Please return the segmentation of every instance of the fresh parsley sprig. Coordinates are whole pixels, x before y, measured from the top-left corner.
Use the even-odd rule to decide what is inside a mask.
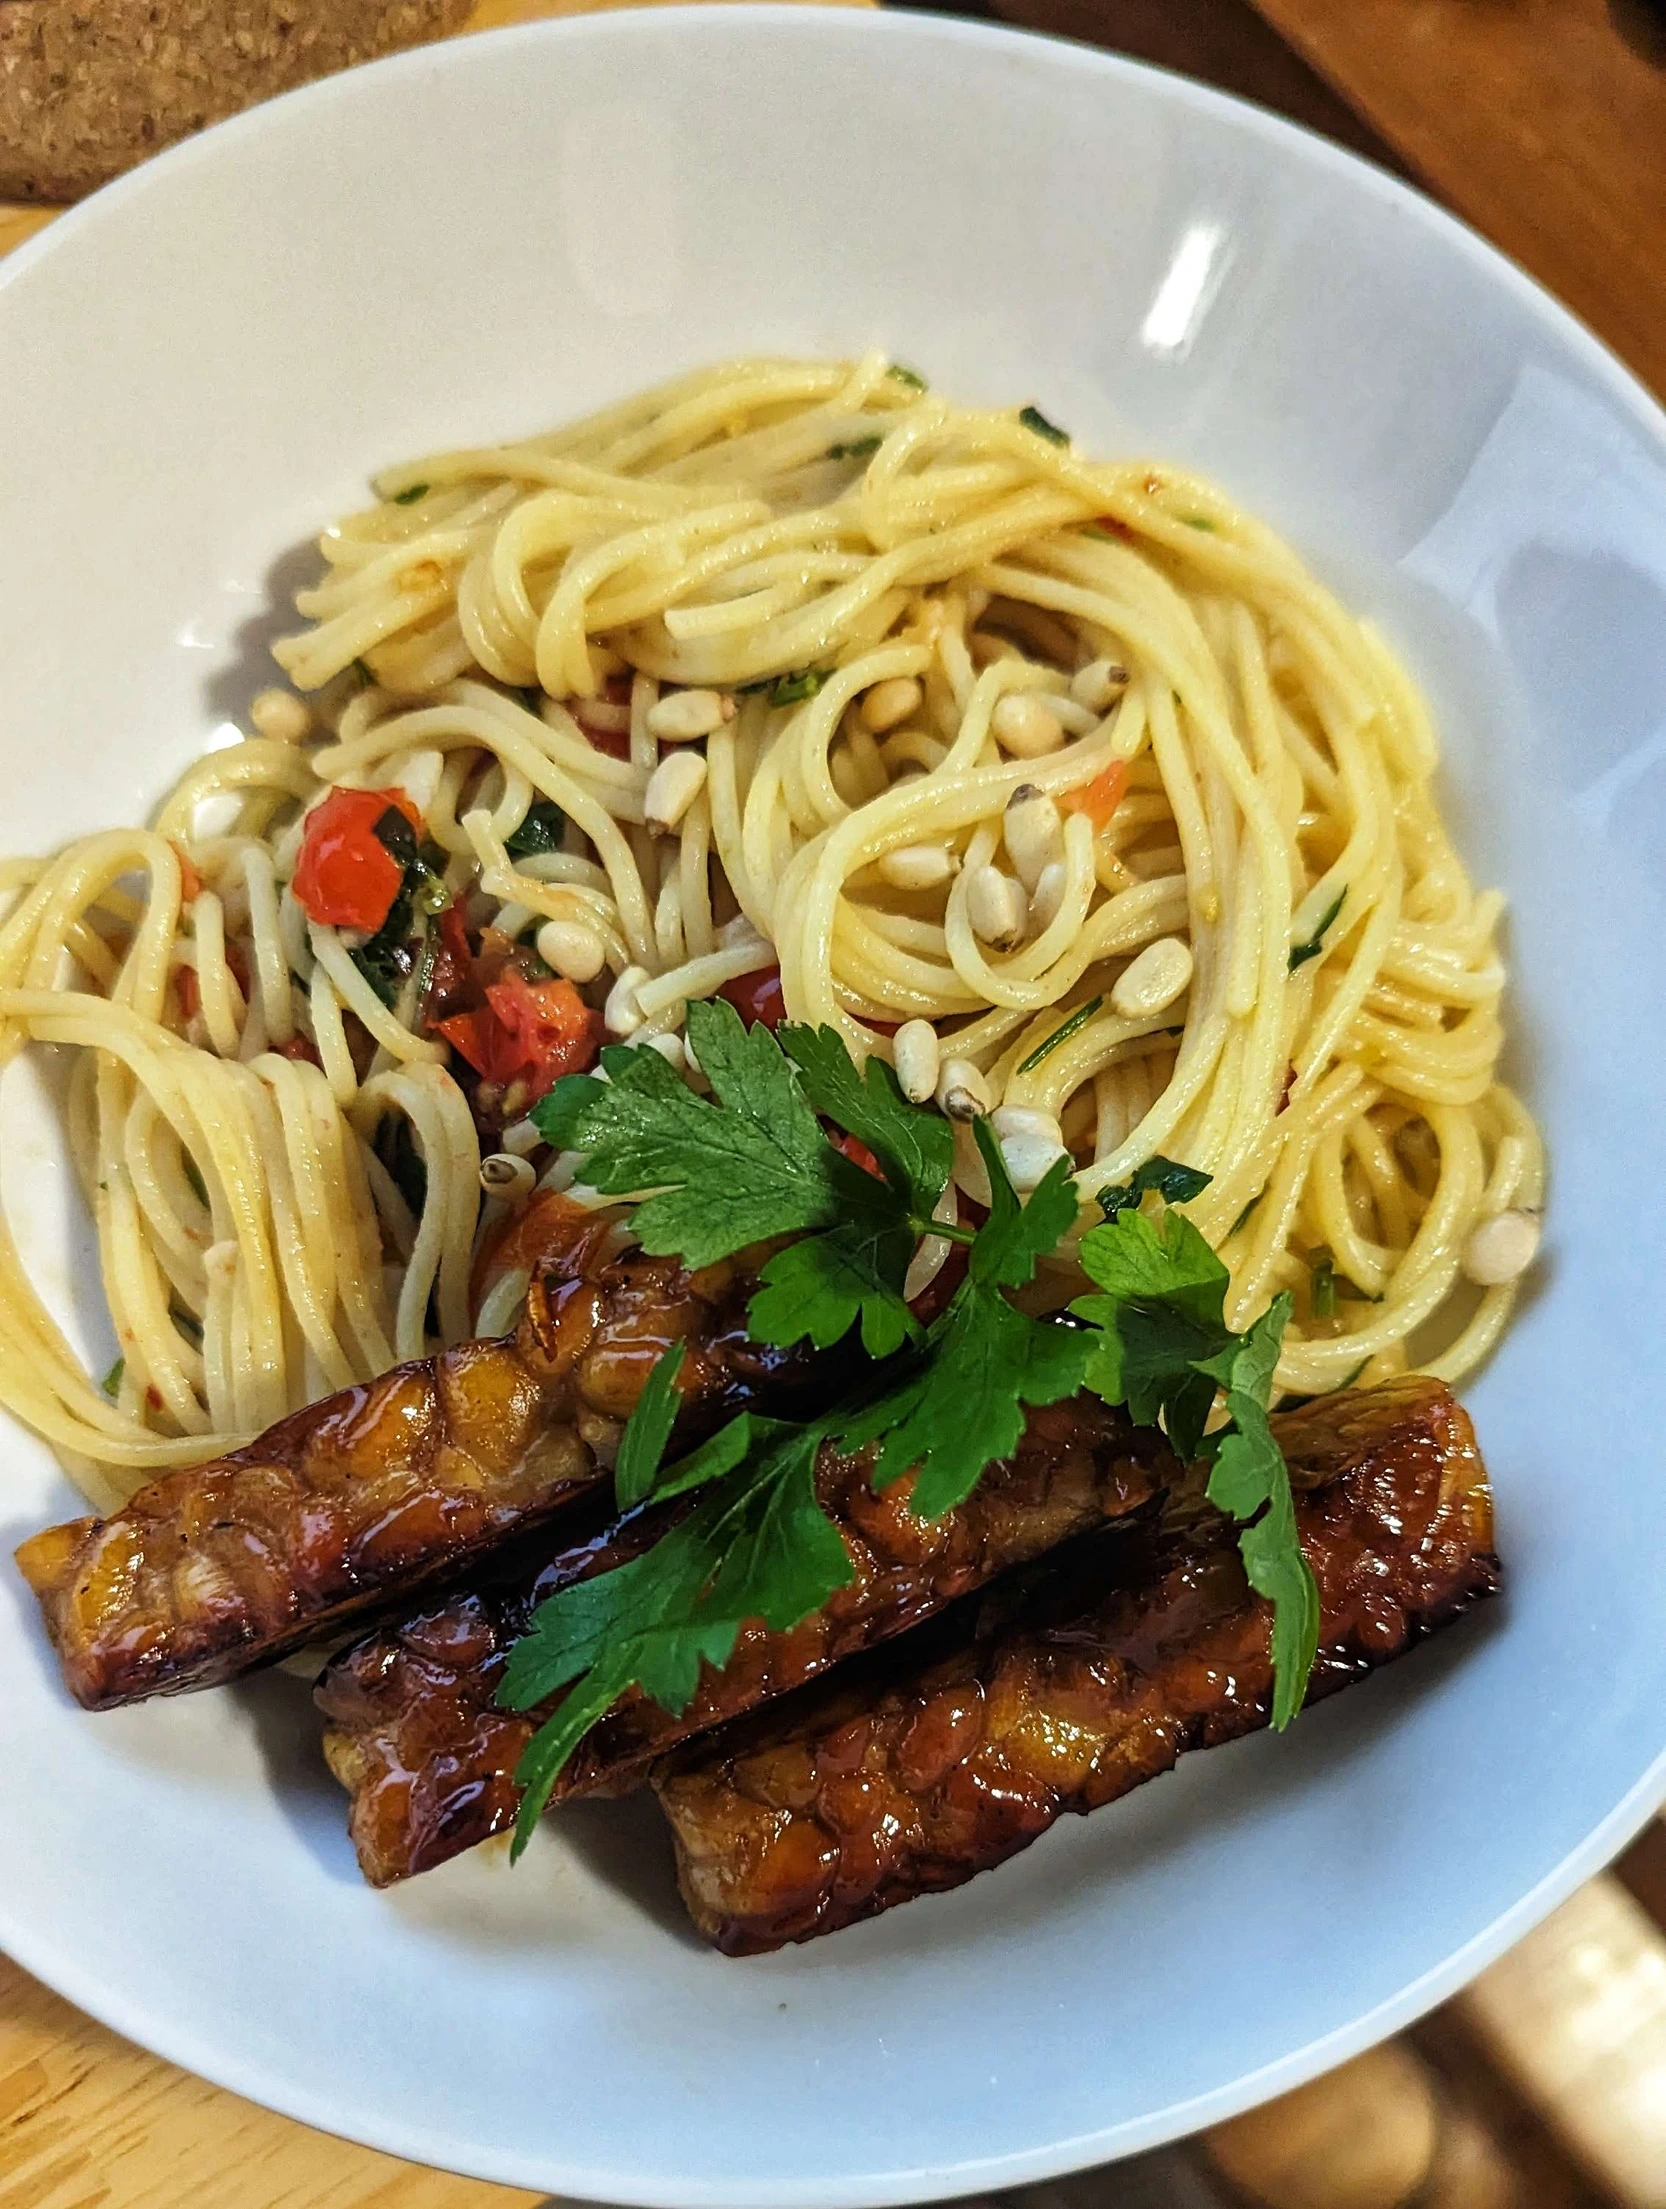
[[[587,1177],[605,1194],[649,1193],[633,1213],[633,1231],[650,1254],[676,1254],[697,1269],[763,1240],[798,1236],[764,1265],[748,1317],[753,1337],[783,1346],[805,1339],[827,1349],[859,1322],[868,1355],[884,1358],[921,1332],[901,1293],[919,1235],[945,1231],[931,1219],[952,1167],[952,1132],[944,1119],[907,1103],[890,1068],[875,1058],[860,1075],[834,1031],[787,1025],[778,1038],[760,1024],[747,1028],[722,1000],[690,1004],[687,1028],[714,1101],[697,1097],[657,1053],[614,1046],[601,1054],[606,1081],[585,1075],[564,1078],[533,1111],[547,1141],[587,1153]],[[881,1170],[877,1178],[835,1149],[817,1117],[818,1111],[867,1146]]]
[[[634,1560],[569,1586],[537,1606],[529,1632],[513,1648],[497,1697],[502,1707],[526,1712],[566,1687],[568,1691],[522,1753],[515,1778],[523,1790],[511,1854],[520,1855],[562,1770],[586,1733],[634,1686],[675,1716],[687,1709],[706,1665],[719,1670],[728,1662],[743,1623],[756,1618],[773,1631],[786,1631],[820,1608],[854,1573],[844,1540],[817,1502],[813,1477],[822,1431],[742,1414],[663,1476],[657,1466],[665,1442],[656,1415],[639,1405],[625,1433],[643,1503],[664,1503],[703,1487],[710,1493]]]
[[[639,1558],[550,1596],[511,1655],[497,1700],[523,1712],[568,1689],[526,1749],[516,1776],[524,1791],[517,1827],[517,1853],[582,1736],[633,1686],[676,1715],[687,1708],[704,1665],[725,1665],[743,1623],[753,1618],[786,1632],[824,1605],[853,1572],[843,1537],[816,1500],[816,1455],[825,1440],[847,1450],[878,1443],[871,1478],[877,1491],[915,1470],[910,1509],[933,1518],[963,1502],[989,1464],[1012,1450],[1024,1429],[1024,1406],[1054,1402],[1078,1389],[1096,1345],[1092,1331],[1037,1320],[1015,1310],[1003,1292],[1024,1284],[1075,1217],[1077,1205],[1064,1160],[1021,1205],[990,1131],[976,1130],[991,1180],[991,1214],[972,1242],[966,1279],[916,1349],[877,1371],[865,1395],[804,1426],[743,1414],[667,1471],[660,1466],[674,1426],[681,1344],[659,1359],[622,1436],[615,1474],[617,1500],[623,1509],[660,1505],[703,1487],[710,1491]],[[890,1090],[871,1065],[863,1081],[836,1039],[802,1029],[792,1038],[809,1093],[886,1146],[898,1171],[935,1175],[933,1136],[916,1155],[891,1121]]]
[[[1190,1220],[1170,1209],[1158,1222],[1130,1204],[1081,1238],[1078,1259],[1100,1293],[1078,1299],[1070,1309],[1100,1330],[1085,1382],[1110,1403],[1125,1403],[1136,1424],[1162,1423],[1179,1457],[1211,1460],[1208,1499],[1243,1525],[1239,1546],[1249,1583],[1273,1605],[1274,1727],[1286,1727],[1302,1705],[1317,1646],[1320,1613],[1317,1587],[1300,1545],[1287,1466],[1268,1422],[1273,1376],[1293,1300],[1283,1292],[1245,1334],[1234,1333],[1223,1319],[1228,1272]],[[1206,1435],[1218,1392],[1224,1392],[1227,1423]]]

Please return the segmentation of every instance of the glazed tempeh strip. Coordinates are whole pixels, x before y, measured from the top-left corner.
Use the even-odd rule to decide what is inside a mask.
[[[525,1317],[512,1338],[467,1343],[317,1402],[229,1456],[168,1472],[108,1520],[84,1519],[43,1532],[16,1553],[38,1600],[72,1694],[91,1709],[221,1682],[466,1567],[602,1486],[604,1459],[656,1359],[673,1339],[690,1345],[679,1378],[686,1416],[697,1425],[753,1402],[760,1388],[778,1405],[805,1364],[747,1343],[744,1317],[751,1278],[732,1263],[690,1276],[673,1259],[606,1258],[611,1221],[575,1206],[531,1286]]]
[[[1233,1530],[1207,1509],[1116,1545],[1102,1544],[1088,1583],[1031,1593],[1017,1621],[993,1626],[968,1605],[923,1654],[888,1650],[860,1680],[838,1679],[671,1759],[654,1777],[675,1838],[683,1893],[700,1932],[729,1954],[750,1954],[829,1932],[924,1893],[960,1884],[1024,1848],[1065,1813],[1096,1809],[1172,1766],[1183,1751],[1229,1740],[1267,1724],[1271,1686],[1269,1607],[1246,1586]],[[1498,1586],[1488,1490],[1468,1418],[1442,1384],[1411,1378],[1319,1401],[1276,1422],[1295,1479],[1302,1544],[1320,1587],[1323,1623],[1309,1698],[1330,1693],[1394,1657]]]
[[[624,1791],[643,1777],[651,1760],[694,1734],[803,1684],[839,1661],[913,1626],[1008,1568],[1151,1501],[1175,1468],[1159,1434],[1136,1430],[1093,1398],[1034,1411],[1014,1458],[991,1467],[968,1502],[935,1521],[919,1520],[908,1507],[911,1480],[874,1494],[869,1455],[845,1456],[824,1445],[816,1474],[820,1502],[844,1535],[855,1577],[819,1612],[786,1634],[749,1623],[725,1669],[707,1673],[692,1703],[679,1718],[635,1692],[582,1742],[551,1799]],[[352,1798],[350,1827],[365,1877],[380,1886],[436,1865],[513,1823],[519,1798],[514,1768],[548,1708],[522,1716],[494,1706],[504,1662],[536,1602],[571,1580],[634,1555],[655,1529],[639,1514],[597,1545],[562,1557],[518,1593],[465,1595],[345,1651],[326,1670],[317,1698],[330,1723],[325,1754]]]

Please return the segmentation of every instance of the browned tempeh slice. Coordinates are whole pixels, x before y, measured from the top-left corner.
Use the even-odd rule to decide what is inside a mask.
[[[908,1628],[1010,1567],[1149,1502],[1175,1467],[1160,1437],[1087,1397],[1033,1413],[1014,1459],[991,1467],[968,1502],[933,1522],[919,1519],[908,1509],[909,1479],[876,1496],[870,1485],[870,1455],[845,1456],[824,1445],[817,1471],[818,1497],[845,1537],[856,1577],[819,1612],[788,1633],[771,1633],[758,1621],[743,1628],[733,1658],[721,1673],[708,1673],[690,1707],[678,1719],[638,1693],[626,1698],[582,1743],[552,1798],[622,1791],[642,1778],[650,1761],[682,1739],[800,1685],[841,1660]],[[523,1716],[498,1709],[493,1700],[506,1656],[538,1600],[579,1575],[624,1560],[645,1538],[640,1514],[595,1548],[561,1558],[528,1586],[496,1597],[469,1594],[368,1639],[331,1662],[317,1693],[328,1720],[325,1754],[352,1798],[350,1827],[365,1876],[378,1886],[432,1867],[512,1824],[519,1798],[512,1775],[545,1710]]]
[[[860,1679],[838,1678],[667,1760],[654,1777],[675,1838],[683,1893],[699,1930],[728,1954],[749,1954],[835,1930],[922,1893],[958,1885],[1027,1846],[1066,1812],[1089,1812],[1171,1767],[1184,1750],[1223,1742],[1267,1724],[1271,1683],[1269,1607],[1246,1586],[1232,1529],[1206,1509],[1098,1553],[1094,1586],[1032,1591],[1016,1621],[993,1626],[968,1605],[926,1651],[890,1650]],[[1468,1417],[1442,1384],[1411,1378],[1321,1400],[1276,1422],[1295,1479],[1302,1544],[1321,1588],[1322,1634],[1309,1696],[1326,1695],[1390,1659],[1497,1587],[1489,1492]]]
[[[696,1423],[742,1408],[762,1385],[775,1404],[792,1394],[793,1361],[747,1342],[744,1320],[750,1277],[728,1263],[691,1276],[672,1259],[605,1258],[610,1223],[573,1205],[533,1283],[524,1320],[512,1338],[468,1343],[313,1404],[230,1456],[168,1472],[107,1520],[85,1519],[45,1531],[20,1547],[16,1560],[37,1596],[72,1694],[93,1710],[221,1681],[432,1583],[540,1524],[599,1484],[598,1448],[615,1436],[667,1341],[689,1342],[678,1384]]]

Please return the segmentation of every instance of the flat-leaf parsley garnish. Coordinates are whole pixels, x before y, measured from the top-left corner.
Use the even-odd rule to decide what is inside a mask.
[[[687,1710],[705,1668],[725,1666],[747,1621],[784,1633],[821,1608],[853,1575],[844,1535],[821,1508],[814,1477],[821,1448],[870,1449],[876,1491],[911,1475],[910,1510],[931,1519],[958,1507],[1023,1435],[1027,1410],[1091,1388],[1144,1424],[1164,1424],[1178,1455],[1210,1460],[1209,1496],[1243,1525],[1240,1546],[1251,1584],[1274,1605],[1275,1725],[1299,1709],[1317,1637],[1317,1597],[1297,1537],[1288,1473],[1266,1418],[1289,1296],[1240,1336],[1223,1321],[1227,1270],[1179,1212],[1155,1220],[1138,1206],[1148,1191],[1185,1202],[1209,1177],[1170,1160],[1152,1159],[1111,1197],[1106,1222],[1083,1236],[1079,1258],[1098,1292],[1072,1305],[1075,1325],[1022,1312],[1010,1299],[1076,1223],[1080,1200],[1067,1157],[1021,1202],[987,1122],[973,1127],[990,1182],[990,1213],[977,1232],[933,1219],[952,1167],[952,1132],[942,1117],[908,1103],[883,1060],[859,1070],[832,1029],[746,1027],[726,1003],[693,1003],[687,1028],[713,1097],[697,1097],[657,1053],[613,1047],[602,1054],[607,1079],[567,1077],[534,1111],[548,1141],[584,1153],[586,1177],[605,1194],[637,1197],[632,1224],[644,1248],[702,1267],[760,1240],[793,1237],[764,1264],[747,1319],[755,1340],[833,1344],[858,1324],[872,1364],[844,1401],[806,1425],[744,1413],[669,1466],[683,1345],[660,1358],[625,1429],[614,1475],[619,1508],[638,1514],[678,1503],[643,1554],[546,1598],[511,1655],[497,1700],[521,1712],[558,1700],[521,1757],[517,1854],[581,1738],[626,1694],[639,1691],[676,1716]],[[966,1273],[940,1316],[923,1328],[901,1296],[911,1254],[926,1232],[969,1243]],[[846,1156],[831,1134],[866,1148],[875,1171]],[[1228,1423],[1204,1434],[1220,1394]]]
[[[1101,1330],[1086,1382],[1110,1403],[1125,1403],[1136,1424],[1162,1423],[1178,1456],[1211,1460],[1208,1499],[1243,1524],[1239,1547],[1250,1584],[1273,1604],[1274,1726],[1282,1730],[1302,1707],[1320,1629],[1318,1590],[1299,1543],[1288,1470],[1268,1421],[1273,1375],[1293,1300],[1285,1291],[1243,1335],[1226,1326],[1223,1305],[1230,1275],[1196,1228],[1180,1213],[1168,1210],[1159,1221],[1128,1206],[1082,1237],[1077,1257],[1100,1293],[1079,1299],[1070,1308]],[[1211,1434],[1204,1433],[1219,1391],[1224,1392],[1228,1422]]]

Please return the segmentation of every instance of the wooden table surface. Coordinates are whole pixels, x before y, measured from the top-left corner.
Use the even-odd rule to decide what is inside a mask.
[[[1139,51],[1231,84],[1406,170],[1557,292],[1655,389],[1666,393],[1666,6],[1655,0],[1000,0],[993,12]],[[537,2197],[416,2168],[307,2130],[181,2073],[104,2031],[0,1958],[0,2209],[519,2209]],[[1527,2090],[1548,2103],[1566,2085],[1560,2129],[1612,2201],[1666,2205],[1666,1951],[1650,1946],[1651,1924],[1604,1882],[1486,1979],[1459,2013]],[[1577,2004],[1552,2000],[1554,1971],[1588,1979],[1595,1946],[1623,1935],[1636,1945],[1640,2034],[1619,2070],[1637,2107],[1602,2133],[1602,2092],[1578,2066],[1589,2059],[1593,2035]],[[1263,2178],[1307,2126],[1335,2167],[1334,2127],[1349,2107],[1346,2074],[1330,2093],[1331,2118],[1315,2125],[1308,2103],[1219,2148],[1220,2161],[1246,2179],[1258,2151]],[[482,0],[471,28],[573,11],[586,0]],[[51,219],[50,210],[0,206],[0,254]],[[1421,2200],[1506,2201],[1529,2197],[1465,2185],[1448,2196],[1428,2177]],[[1309,2172],[1296,2196],[1322,2209],[1334,2196]],[[1556,2202],[1598,2198],[1561,2190]],[[1605,2166],[1604,2139],[1620,2143]]]

